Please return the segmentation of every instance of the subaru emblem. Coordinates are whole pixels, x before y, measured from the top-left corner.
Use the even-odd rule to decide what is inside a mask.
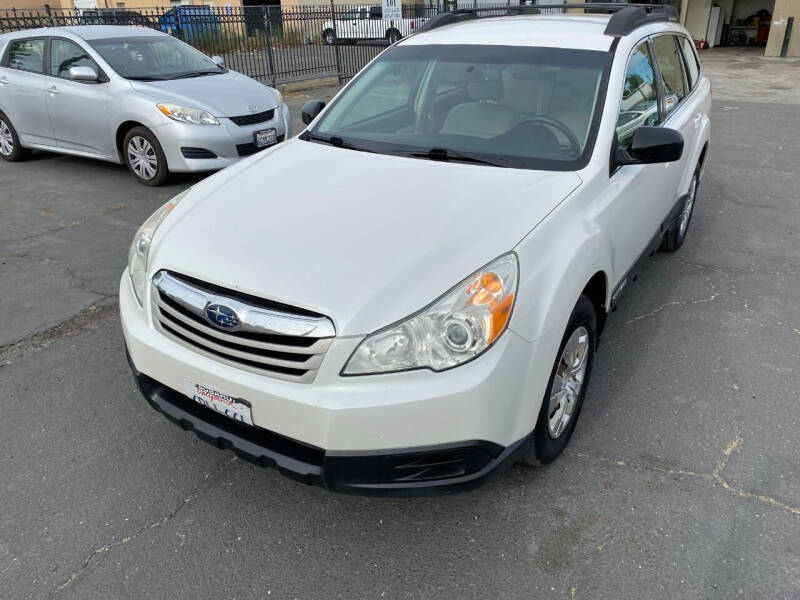
[[[257,109],[257,106],[252,104],[251,104],[247,106],[248,111],[251,113],[256,113]]]
[[[240,319],[234,310],[226,306],[218,304],[211,304],[206,307],[205,312],[206,319],[213,325],[221,329],[232,331],[238,329],[240,323]]]

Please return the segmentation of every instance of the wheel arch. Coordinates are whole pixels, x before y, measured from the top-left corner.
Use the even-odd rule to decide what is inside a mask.
[[[127,120],[118,125],[115,135],[115,143],[119,158],[121,163],[125,163],[123,148],[123,145],[125,137],[130,130],[136,127],[147,127],[143,123],[133,120]]]

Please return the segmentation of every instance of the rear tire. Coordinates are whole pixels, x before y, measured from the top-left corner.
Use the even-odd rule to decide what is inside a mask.
[[[323,32],[323,39],[327,45],[335,45],[337,40],[335,32],[331,29],[328,29]]]
[[[395,29],[391,29],[387,31],[386,38],[390,45],[394,44],[403,38],[399,31]]]
[[[164,153],[156,137],[146,128],[141,126],[132,128],[125,136],[122,149],[124,160],[131,174],[141,183],[148,186],[159,186],[165,183],[169,175],[167,163]]]
[[[10,162],[18,162],[27,159],[32,152],[28,149],[22,147],[17,133],[7,116],[0,111],[0,158]]]
[[[560,345],[547,387],[535,428],[528,441],[528,447],[522,456],[522,462],[532,466],[543,466],[555,460],[565,449],[574,430],[588,388],[597,340],[597,317],[593,303],[587,296],[582,295],[573,310]]]
[[[665,235],[662,241],[661,250],[668,252],[675,252],[682,246],[685,240],[691,220],[699,186],[700,166],[698,165],[691,179],[688,193],[687,193],[678,219]]]

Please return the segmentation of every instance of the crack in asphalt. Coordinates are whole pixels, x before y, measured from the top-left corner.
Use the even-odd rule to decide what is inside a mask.
[[[613,459],[589,453],[581,452],[573,454],[579,458],[592,460],[603,465],[607,465],[613,467],[628,468],[674,476],[687,476],[716,483],[723,489],[737,497],[752,500],[784,511],[796,516],[800,516],[800,506],[794,506],[776,499],[766,494],[750,492],[731,483],[722,475],[731,457],[743,444],[743,438],[738,435],[728,442],[721,452],[721,458],[710,473],[706,473],[688,470],[667,468],[650,465],[644,465],[623,459]]]
[[[122,203],[116,204],[99,210],[94,215],[81,217],[71,222],[60,225],[54,228],[16,238],[7,239],[0,241],[0,245],[4,246],[8,244],[12,244],[20,242],[24,242],[63,231],[79,227],[97,218],[106,216],[118,211],[127,209],[129,205]]]
[[[33,334],[15,342],[0,347],[0,368],[19,360],[47,347],[52,343],[60,339],[74,336],[97,327],[101,324],[113,318],[117,318],[118,312],[118,306],[117,302],[106,304],[101,303],[116,297],[116,295],[111,295],[101,298],[95,303],[73,316],[50,328]]]
[[[149,525],[143,527],[117,541],[99,546],[85,556],[80,567],[75,571],[48,596],[52,598],[55,594],[68,588],[90,567],[94,559],[99,555],[109,551],[114,548],[124,545],[155,529],[163,526],[174,520],[187,505],[198,498],[204,485],[217,474],[224,470],[237,460],[235,454],[230,461],[224,462],[211,472],[206,472],[203,479],[200,483],[197,491],[185,498],[171,511],[165,516]]]

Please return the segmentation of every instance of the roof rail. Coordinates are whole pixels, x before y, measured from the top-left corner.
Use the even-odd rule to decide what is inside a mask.
[[[426,22],[418,31],[420,33],[455,23],[481,18],[490,18],[528,14],[541,14],[544,9],[549,13],[559,9],[573,11],[582,10],[586,13],[612,14],[604,34],[614,37],[620,37],[626,35],[638,27],[651,22],[664,21],[679,22],[678,11],[673,6],[658,4],[642,4],[619,2],[617,3],[597,3],[532,6],[490,6],[458,9],[438,14]]]

